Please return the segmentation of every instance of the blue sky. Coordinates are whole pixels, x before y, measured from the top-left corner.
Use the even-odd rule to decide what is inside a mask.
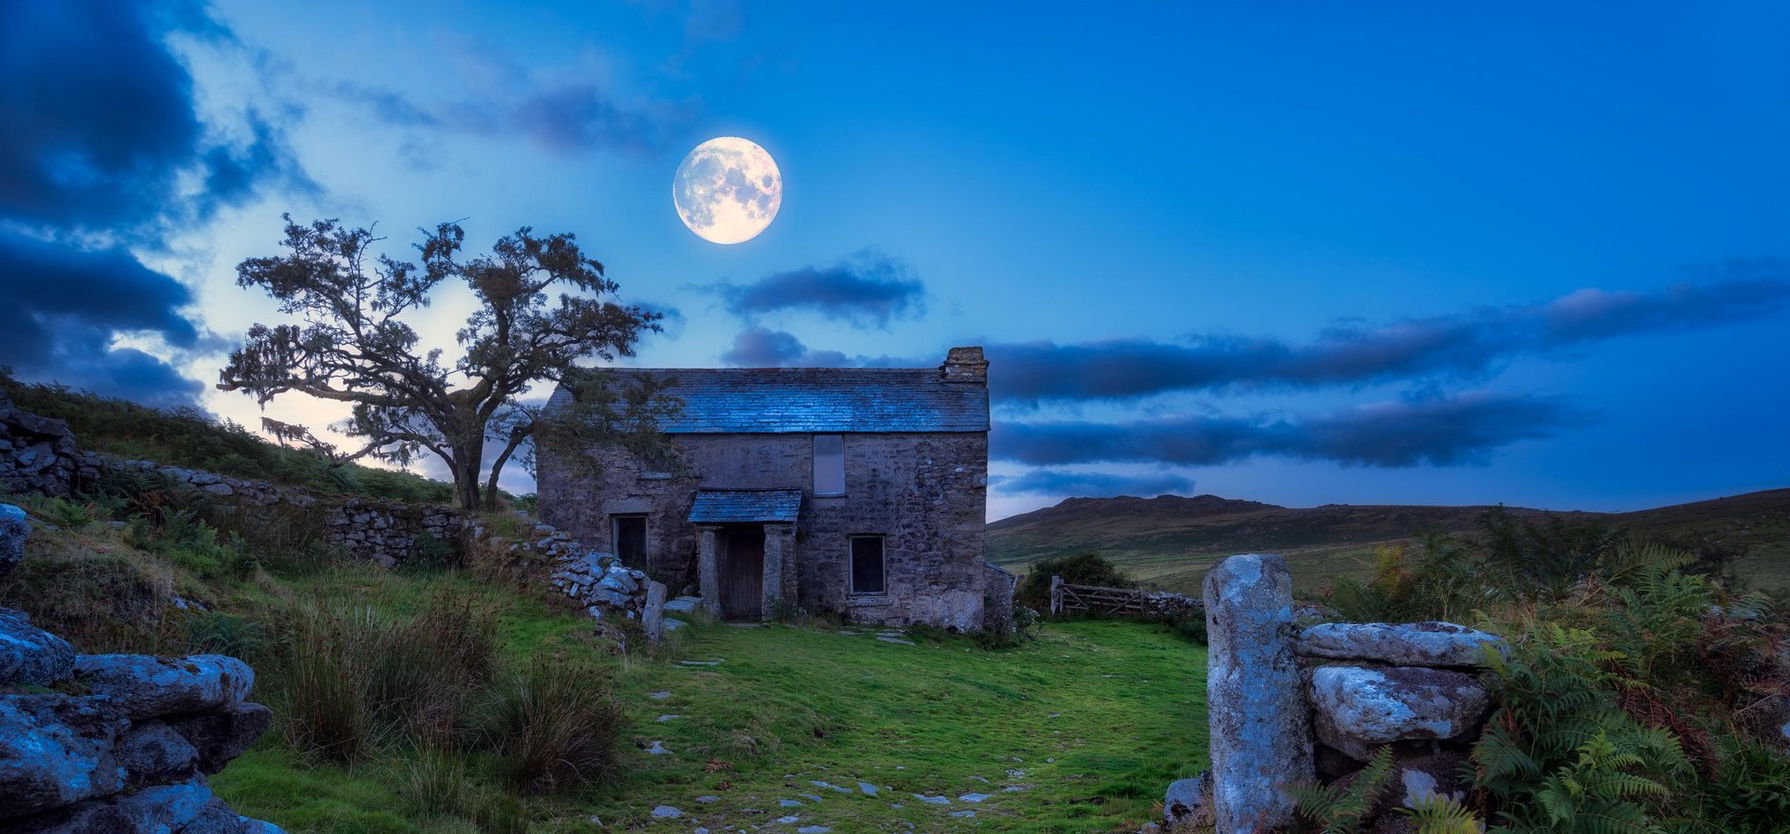
[[[275,251],[281,212],[380,225],[400,252],[416,227],[460,218],[478,247],[521,225],[577,233],[631,300],[676,309],[667,332],[640,345],[640,366],[939,360],[952,344],[987,344],[996,395],[991,517],[1052,503],[1067,495],[1199,491],[1280,503],[1507,503],[1560,508],[1627,509],[1785,485],[1790,466],[1790,201],[1790,8],[1768,3],[1459,6],[1454,4],[744,4],[332,3],[107,4],[105,14],[76,14],[53,2],[6,4],[0,111],[11,128],[0,151],[0,280],[17,303],[0,326],[0,361],[21,373],[168,404],[188,400],[251,425],[261,415],[249,399],[208,390],[223,354],[252,322],[279,319],[271,304],[233,285],[236,262]],[[690,234],[671,209],[670,176],[690,147],[723,134],[753,138],[778,160],[786,186],[779,218],[754,241],[721,247]],[[418,328],[447,347],[467,298],[449,295]],[[287,396],[266,414],[319,427],[337,412]],[[789,303],[741,305],[753,290]]]

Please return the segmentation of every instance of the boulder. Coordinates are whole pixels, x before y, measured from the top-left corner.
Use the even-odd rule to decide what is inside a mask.
[[[1203,600],[1207,619],[1209,663],[1207,693],[1216,828],[1221,834],[1275,830],[1294,823],[1295,802],[1289,787],[1315,780],[1310,726],[1294,649],[1295,635],[1291,577],[1283,557],[1266,553],[1231,556],[1214,567],[1205,578]]]
[[[230,761],[239,756],[271,726],[273,713],[266,706],[255,703],[244,703],[230,710],[166,718],[167,724],[197,750],[197,767],[206,774],[216,774]]]
[[[26,514],[20,507],[8,504],[0,504],[0,575],[8,574],[23,560],[25,543],[29,533],[29,526]]]
[[[1400,666],[1465,667],[1482,666],[1484,646],[1501,644],[1501,638],[1494,634],[1447,622],[1423,622],[1402,624],[1370,623],[1366,624],[1324,623],[1307,628],[1299,637],[1296,650],[1302,655],[1323,658],[1372,661]]]
[[[1213,824],[1213,790],[1211,772],[1207,771],[1194,777],[1178,780],[1168,786],[1163,803],[1165,823],[1171,827],[1203,827]]]
[[[1475,731],[1491,705],[1488,691],[1471,675],[1455,671],[1415,667],[1368,668],[1349,666],[1327,666],[1309,670],[1307,677],[1317,739],[1360,761],[1370,758],[1375,747],[1397,741],[1454,739]]]
[[[247,819],[236,814],[200,780],[181,784],[150,787],[130,795],[88,802],[11,823],[1,829],[7,834],[196,834],[284,834],[278,827],[268,823]]]
[[[143,785],[183,780],[193,775],[199,756],[193,744],[163,721],[148,721],[132,727],[118,743],[115,753],[116,763],[126,771],[128,784]]]
[[[1398,804],[1407,808],[1415,808],[1420,801],[1439,795],[1463,802],[1472,786],[1470,780],[1463,778],[1463,773],[1471,761],[1466,754],[1452,751],[1443,751],[1397,761],[1397,774],[1393,785]]]
[[[0,608],[0,686],[15,684],[46,685],[69,676],[73,670],[75,654],[71,646],[59,637],[30,624],[28,615],[16,610]]]
[[[253,684],[253,670],[241,660],[221,655],[198,655],[181,658],[165,658],[140,655],[82,655],[75,660],[75,672],[86,681],[93,695],[106,697],[130,718],[136,719],[232,708],[242,703]]]
[[[128,719],[104,698],[52,694],[0,696],[0,819],[37,813],[93,797],[113,794],[125,788],[126,771],[113,756],[116,743],[129,727]]]

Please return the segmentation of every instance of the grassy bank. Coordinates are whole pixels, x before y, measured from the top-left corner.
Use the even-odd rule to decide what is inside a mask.
[[[245,656],[258,670],[254,698],[275,708],[276,728],[213,780],[217,792],[243,814],[276,822],[295,834],[566,833],[605,830],[689,831],[694,828],[826,826],[835,831],[1120,832],[1155,817],[1162,788],[1206,759],[1202,648],[1158,626],[1099,622],[1054,623],[1014,649],[988,650],[961,636],[880,634],[823,622],[743,628],[697,620],[655,653],[622,654],[583,617],[556,610],[478,568],[396,571],[262,552],[256,542],[162,503],[158,521],[135,513],[142,501],[86,504],[18,496],[37,523],[25,565],[0,583],[0,605],[25,609],[85,650],[175,654],[215,650]],[[616,731],[597,784],[531,782],[559,757],[552,738],[536,748],[488,728],[492,715],[522,703],[505,688],[540,668],[570,674],[577,694],[608,694]],[[676,819],[652,816],[660,805],[678,808]],[[566,716],[563,693],[546,706]],[[344,733],[365,742],[344,747]]]

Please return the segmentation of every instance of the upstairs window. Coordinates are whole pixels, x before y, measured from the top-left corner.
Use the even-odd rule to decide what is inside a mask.
[[[813,435],[813,492],[817,495],[829,495],[836,496],[845,494],[845,474],[843,440],[842,435]]]
[[[886,592],[884,549],[884,537],[880,535],[865,535],[850,537],[850,594],[881,594]]]

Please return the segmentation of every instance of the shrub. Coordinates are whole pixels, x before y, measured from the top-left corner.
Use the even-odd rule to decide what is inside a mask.
[[[288,739],[296,749],[342,763],[358,760],[370,749],[390,742],[407,741],[437,745],[451,744],[471,702],[490,678],[496,647],[496,620],[490,613],[444,594],[430,599],[421,614],[409,619],[388,617],[369,607],[335,608],[312,606],[296,612],[274,681],[283,709]]]
[[[618,739],[622,718],[601,680],[592,680],[593,670],[576,671],[561,665],[543,663],[500,679],[479,706],[473,722],[477,744],[496,753],[500,780],[511,789],[525,793],[563,792],[607,782],[616,776]]]
[[[1041,611],[1049,611],[1051,576],[1061,576],[1065,583],[1124,588],[1134,587],[1135,583],[1102,555],[1091,550],[1077,553],[1033,563],[1015,592],[1015,604]]]

